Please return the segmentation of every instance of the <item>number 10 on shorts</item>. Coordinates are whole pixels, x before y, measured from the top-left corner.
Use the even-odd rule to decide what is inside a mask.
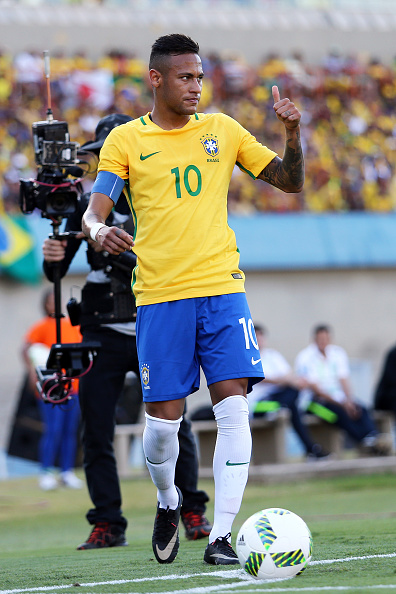
[[[243,317],[238,320],[241,325],[243,329],[245,341],[245,346],[248,351],[250,348],[250,341],[256,350],[260,350],[259,349],[254,329],[254,325],[250,317],[247,322],[245,318]]]

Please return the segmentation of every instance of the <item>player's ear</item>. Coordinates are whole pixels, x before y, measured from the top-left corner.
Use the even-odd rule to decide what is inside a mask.
[[[160,86],[160,82],[162,77],[160,72],[154,69],[150,69],[149,74],[150,82],[152,87],[158,88]]]

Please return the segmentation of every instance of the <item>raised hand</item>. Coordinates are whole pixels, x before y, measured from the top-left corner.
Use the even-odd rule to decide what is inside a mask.
[[[273,107],[278,119],[289,129],[295,128],[300,124],[301,114],[294,104],[288,98],[280,99],[280,95],[278,87],[275,84],[272,88],[272,94],[274,101],[274,105]]]

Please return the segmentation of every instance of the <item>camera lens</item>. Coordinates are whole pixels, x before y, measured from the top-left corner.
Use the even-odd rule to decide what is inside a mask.
[[[75,192],[61,191],[57,191],[50,193],[47,197],[47,201],[46,210],[48,214],[59,215],[66,215],[75,212],[77,205],[77,196]]]
[[[51,196],[50,201],[50,203],[53,210],[57,212],[60,212],[68,208],[69,202],[68,196],[62,193],[55,193]]]

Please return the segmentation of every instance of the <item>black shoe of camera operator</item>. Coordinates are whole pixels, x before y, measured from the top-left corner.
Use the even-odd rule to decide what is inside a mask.
[[[98,522],[94,527],[86,541],[77,547],[77,550],[85,550],[103,548],[123,546],[127,546],[129,544],[126,540],[124,532],[120,532],[117,527],[107,522]]]

